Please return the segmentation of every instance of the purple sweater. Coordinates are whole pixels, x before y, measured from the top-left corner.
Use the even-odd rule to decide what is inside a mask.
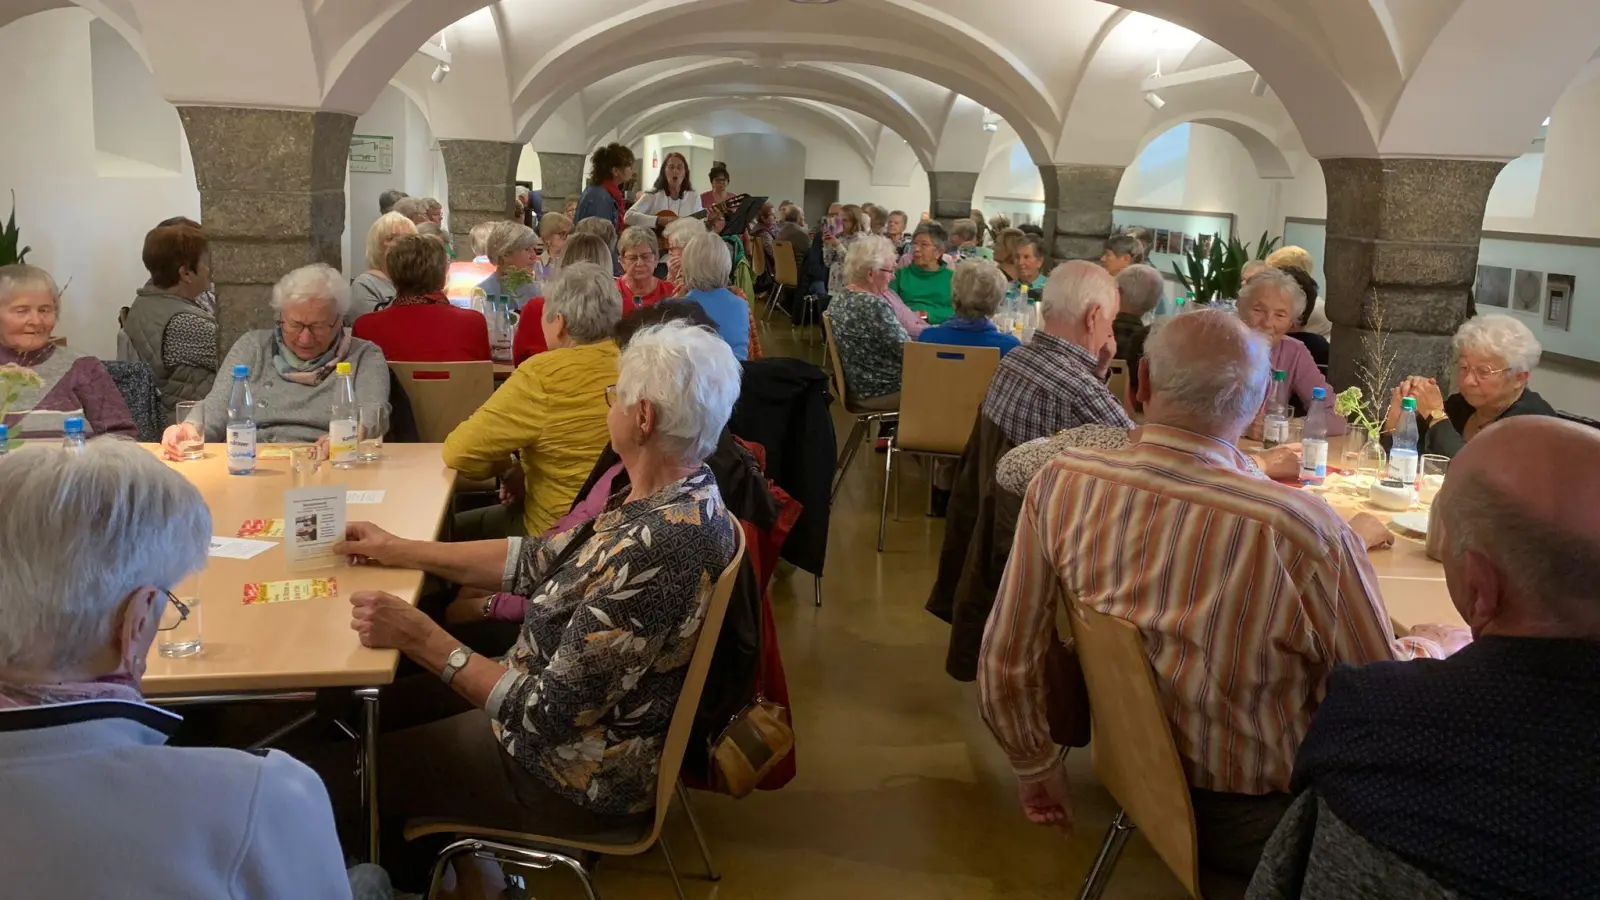
[[[1299,399],[1304,408],[1310,409],[1312,402],[1312,390],[1321,386],[1327,393],[1323,404],[1330,436],[1344,435],[1348,429],[1346,421],[1335,410],[1335,393],[1318,368],[1304,343],[1286,336],[1273,345],[1270,355],[1272,369],[1286,371],[1286,380],[1293,396]]]
[[[73,415],[83,415],[89,436],[110,434],[137,440],[137,429],[127,405],[100,360],[53,345],[22,355],[0,344],[0,365],[11,363],[33,370],[43,382],[42,388],[24,388],[16,401],[7,411],[5,422],[12,438],[41,439],[62,436],[64,418]]]

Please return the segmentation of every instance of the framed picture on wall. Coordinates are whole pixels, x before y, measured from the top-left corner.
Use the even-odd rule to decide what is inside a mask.
[[[1570,332],[1571,306],[1575,290],[1575,276],[1563,274],[1549,273],[1545,280],[1545,302],[1543,322],[1545,327]]]
[[[1156,229],[1153,252],[1158,253],[1167,253],[1171,251],[1169,249],[1171,232],[1167,229]]]
[[[1513,270],[1507,267],[1480,265],[1477,270],[1477,279],[1474,289],[1475,304],[1481,307],[1507,308],[1510,304],[1511,285]]]
[[[1535,271],[1517,269],[1513,279],[1512,303],[1511,307],[1514,312],[1540,314],[1544,292],[1544,273]]]
[[[1169,238],[1169,253],[1176,254],[1182,254],[1184,243],[1186,237],[1185,232],[1178,230],[1171,230]]]

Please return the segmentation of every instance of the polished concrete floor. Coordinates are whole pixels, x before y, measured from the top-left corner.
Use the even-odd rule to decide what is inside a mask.
[[[885,552],[874,551],[885,458],[867,449],[857,455],[833,509],[822,608],[813,606],[813,579],[802,571],[780,576],[773,588],[773,600],[792,697],[799,775],[786,788],[738,800],[695,792],[693,799],[723,878],[709,882],[686,821],[675,809],[665,832],[689,897],[728,900],[861,900],[887,898],[950,900],[1074,897],[1117,807],[1094,778],[1087,750],[1070,756],[1078,828],[1069,838],[1023,819],[1009,767],[976,712],[975,686],[952,681],[942,670],[948,627],[923,611],[943,531],[942,521],[923,516],[926,478],[914,462],[903,473],[900,520],[890,522]],[[596,882],[604,900],[674,897],[662,856],[654,851],[639,858],[601,861]],[[1105,898],[1180,898],[1185,892],[1137,834],[1127,845]],[[768,355],[789,354],[819,360],[819,345],[791,339],[788,326],[780,323],[761,336]],[[569,874],[551,872],[532,875],[529,886],[541,899],[583,896]],[[842,442],[851,423],[840,415],[835,426]]]

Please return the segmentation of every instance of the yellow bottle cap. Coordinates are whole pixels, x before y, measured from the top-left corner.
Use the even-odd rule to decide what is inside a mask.
[[[352,366],[350,362],[340,362],[336,364],[336,374],[343,375],[347,375],[352,373]]]

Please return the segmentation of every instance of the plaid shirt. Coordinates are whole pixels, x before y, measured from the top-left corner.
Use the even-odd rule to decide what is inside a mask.
[[[1120,404],[1095,373],[1096,358],[1085,349],[1062,338],[1038,330],[1030,342],[1006,354],[998,368],[983,403],[982,413],[1001,428],[1011,443],[1019,444],[1085,424],[1114,425],[1129,429],[1135,427]]]
[[[1064,594],[1102,613],[1124,618],[1139,627],[1187,778],[1193,787],[1248,795],[1288,790],[1293,764],[1334,665],[1444,655],[1432,640],[1395,638],[1363,543],[1322,498],[1246,471],[1245,457],[1229,444],[1180,429],[1146,424],[1138,441],[1123,451],[1064,450],[1029,484],[1001,588],[986,627],[978,668],[981,713],[1024,781],[1051,771],[1062,753],[1050,740],[1039,673],[1056,627],[1056,598]]]

